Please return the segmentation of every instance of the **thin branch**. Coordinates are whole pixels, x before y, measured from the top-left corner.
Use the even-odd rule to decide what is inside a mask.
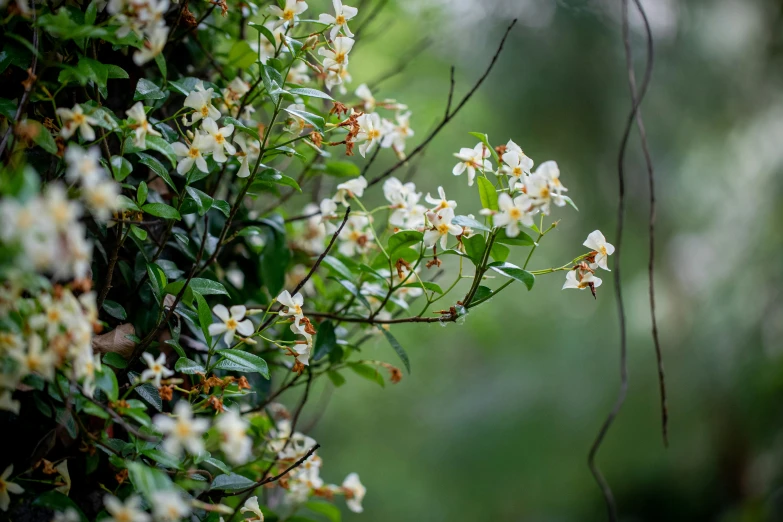
[[[641,108],[639,108],[636,115],[636,122],[647,169],[649,189],[649,199],[650,203],[648,224],[649,234],[649,254],[648,263],[649,295],[651,319],[651,327],[656,357],[661,407],[661,426],[664,445],[668,448],[668,411],[667,396],[663,358],[658,334],[654,285],[656,199],[655,192],[655,175],[647,140],[646,131],[642,117]],[[646,14],[639,0],[634,0],[643,20],[646,34],[647,54],[647,64],[642,84],[645,91],[649,84],[654,61],[654,49],[650,25]],[[635,104],[639,96],[643,96],[645,92],[637,93],[635,77],[632,69],[629,82]]]
[[[460,101],[456,108],[444,116],[444,117],[431,133],[425,138],[423,142],[414,149],[411,152],[405,159],[399,161],[380,175],[369,181],[368,186],[372,186],[380,182],[401,167],[411,159],[422,151],[456,115],[475,93],[490,73],[498,59],[509,33],[516,23],[518,19],[514,19],[507,28],[494,55],[486,70],[464,97]]]
[[[455,66],[452,65],[450,69],[450,86],[448,96],[447,103],[445,111],[444,118],[448,118],[451,108],[454,90],[455,88]]]
[[[646,73],[638,97],[634,91],[635,81],[633,66],[633,57],[630,40],[628,12],[628,0],[621,0],[622,8],[622,34],[625,51],[626,65],[632,97],[632,105],[621,140],[618,156],[617,170],[618,174],[618,214],[615,256],[614,279],[620,334],[620,388],[614,405],[601,427],[591,447],[588,457],[588,465],[602,492],[606,505],[610,522],[616,522],[618,518],[616,504],[611,488],[596,464],[595,457],[608,431],[612,425],[625,401],[628,388],[627,341],[625,312],[621,286],[621,266],[622,238],[624,226],[625,192],[624,159],[631,130],[648,85],[652,68],[652,56],[649,47]],[[641,7],[637,2],[637,7]]]

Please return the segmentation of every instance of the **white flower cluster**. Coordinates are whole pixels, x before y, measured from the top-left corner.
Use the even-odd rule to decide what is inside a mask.
[[[608,264],[608,256],[614,253],[615,247],[607,242],[605,237],[598,229],[589,234],[583,245],[591,249],[591,253],[585,257],[586,262],[575,266],[567,274],[563,289],[584,289],[589,288],[593,291],[602,284],[602,279],[596,276],[594,272],[599,267],[605,270],[609,271]]]
[[[351,511],[358,513],[363,511],[362,502],[367,490],[356,473],[350,473],[340,486],[325,483],[320,474],[323,461],[314,451],[305,461],[288,475],[286,501],[292,505],[298,505],[304,503],[312,496],[320,496],[329,498],[340,493],[345,496],[346,504]],[[267,448],[277,454],[277,458],[283,463],[291,464],[305,457],[316,444],[315,439],[298,432],[292,432],[291,422],[285,418],[277,421],[275,429],[271,430]]]
[[[411,112],[407,110],[407,106],[391,99],[387,99],[379,102],[373,96],[367,84],[361,84],[354,93],[363,101],[360,107],[364,112],[356,119],[360,130],[353,141],[359,144],[359,152],[363,157],[377,145],[383,148],[391,148],[400,159],[405,159],[406,140],[414,135],[409,123]],[[395,111],[394,121],[381,117],[375,110],[379,108]]]
[[[134,53],[133,60],[138,65],[142,65],[159,55],[168,41],[169,29],[165,23],[164,17],[170,5],[169,0],[109,0],[106,8],[109,14],[113,15],[116,22],[122,26],[116,33],[118,37],[124,37],[132,32],[143,40],[142,48]]]
[[[68,288],[59,288],[54,292],[43,292],[34,298],[21,298],[21,289],[3,288],[2,310],[3,314],[14,311],[25,319],[21,332],[7,331],[0,332],[0,353],[13,363],[3,366],[3,371],[0,375],[0,408],[19,413],[19,402],[11,400],[11,394],[21,380],[30,375],[35,375],[47,381],[53,381],[56,368],[64,368],[70,363],[73,379],[82,382],[85,395],[91,397],[95,389],[95,376],[101,370],[100,354],[93,354],[91,341],[97,320],[97,312],[94,293],[84,293],[77,298]]]

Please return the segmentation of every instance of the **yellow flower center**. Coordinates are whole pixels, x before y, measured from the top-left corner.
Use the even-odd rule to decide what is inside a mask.
[[[83,124],[85,121],[85,117],[84,115],[79,113],[75,113],[73,116],[73,121],[77,126]]]
[[[60,320],[61,315],[57,309],[50,309],[47,313],[47,318],[49,322],[54,323],[58,323]]]
[[[217,144],[222,144],[225,142],[225,139],[221,132],[215,134],[214,138]]]
[[[230,330],[235,330],[238,326],[238,322],[233,318],[229,318],[225,323],[226,327]]]
[[[599,247],[599,252],[605,256],[608,255],[606,247],[602,245],[602,246]]]
[[[445,223],[440,223],[442,224],[437,225],[437,231],[442,235],[446,235],[449,231],[449,225]]]
[[[540,193],[540,197],[545,199],[550,197],[550,191],[548,187],[546,186],[545,186],[541,188]]]
[[[340,64],[344,63],[346,55],[346,53],[344,52],[337,52],[335,53],[335,57],[334,59],[336,63]]]
[[[153,372],[157,373],[161,373],[162,372],[162,368],[160,364],[154,364],[152,367]]]
[[[518,220],[522,217],[522,212],[517,208],[515,207],[509,210],[509,216],[514,220]]]
[[[113,519],[117,522],[133,522],[133,518],[129,512],[128,511],[128,510],[123,509],[123,510],[114,515]]]
[[[290,9],[287,9],[283,11],[283,19],[287,21],[291,21],[294,19],[295,15],[294,11]]]
[[[338,25],[344,25],[346,22],[344,15],[340,14],[336,16],[335,20],[335,24]]]
[[[188,152],[188,156],[192,159],[194,159],[200,156],[200,152],[197,148],[191,147]]]
[[[176,435],[180,438],[186,438],[191,436],[192,431],[189,423],[179,421],[176,425],[175,431]]]
[[[512,171],[512,175],[515,177],[520,177],[522,174],[522,169],[519,167],[514,167]]]
[[[200,112],[202,116],[203,117],[207,117],[209,113],[209,109],[207,105],[205,105],[201,107]]]
[[[373,130],[368,131],[368,140],[371,140],[376,139],[380,137],[380,131],[376,129],[371,129]]]

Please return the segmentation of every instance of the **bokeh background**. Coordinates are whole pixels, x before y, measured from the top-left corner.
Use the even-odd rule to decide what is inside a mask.
[[[648,189],[637,134],[632,138],[627,161],[628,215],[623,272],[629,330],[630,389],[626,403],[597,460],[614,490],[623,521],[742,521],[783,520],[783,422],[782,188],[783,148],[782,6],[779,0],[644,0],[655,40],[656,64],[643,111],[658,179],[659,196],[657,278],[659,323],[667,373],[671,417],[670,448],[663,448],[646,279]],[[301,425],[319,420],[311,434],[323,445],[324,479],[334,481],[357,470],[368,488],[364,515],[345,514],[345,520],[400,521],[492,520],[590,521],[606,519],[602,497],[586,465],[588,450],[615,397],[619,385],[618,330],[611,274],[607,274],[595,302],[588,292],[562,291],[563,273],[539,277],[531,293],[517,286],[471,312],[465,324],[399,325],[392,330],[411,356],[412,375],[385,389],[357,377],[337,390],[316,388]],[[533,269],[561,265],[582,252],[586,234],[599,227],[615,243],[618,143],[630,107],[621,37],[619,0],[390,0],[361,34],[350,61],[355,83],[372,82],[405,61],[405,72],[382,81],[376,97],[393,97],[410,105],[417,143],[444,111],[450,65],[456,66],[458,97],[481,75],[510,19],[520,17],[495,70],[464,111],[431,143],[414,180],[425,193],[443,185],[464,214],[481,208],[476,190],[451,174],[453,152],[477,142],[467,132],[485,131],[494,145],[513,139],[538,163],[554,158],[579,210],[558,208],[552,217],[562,220],[530,263]],[[365,358],[398,361],[383,337],[365,345]],[[640,18],[632,13],[633,44],[641,74],[644,42]],[[509,260],[522,265],[528,249],[516,248]],[[380,160],[369,174],[381,172]]]

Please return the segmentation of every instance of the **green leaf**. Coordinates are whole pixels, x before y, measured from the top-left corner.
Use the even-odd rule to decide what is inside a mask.
[[[485,208],[493,210],[499,210],[498,203],[498,195],[494,186],[488,179],[480,175],[477,179],[480,197],[482,205]]]
[[[485,286],[479,286],[472,300],[472,306],[481,301],[487,300],[493,295],[493,291],[489,288]]]
[[[167,491],[172,489],[172,483],[167,474],[157,469],[152,468],[137,461],[126,461],[129,477],[135,489],[141,493],[147,500],[151,502],[154,494],[163,491]]]
[[[181,469],[181,465],[178,459],[175,457],[158,449],[151,448],[140,451],[143,455],[148,457],[164,467],[172,469]]]
[[[401,231],[394,234],[389,238],[387,245],[387,252],[391,260],[395,262],[394,254],[403,249],[421,243],[423,239],[423,233],[412,230],[404,230],[406,231]]]
[[[410,375],[410,362],[407,354],[404,349],[399,343],[393,335],[385,328],[380,328],[389,343],[402,361],[405,367]]]
[[[510,249],[506,246],[495,241],[492,246],[490,251],[490,255],[495,261],[499,261],[501,262],[506,261],[510,253]]]
[[[340,177],[347,177],[351,178],[358,177],[361,172],[358,166],[354,163],[347,161],[336,160],[336,161],[327,161],[324,168],[324,173],[331,176]]]
[[[141,209],[142,211],[156,217],[179,220],[181,219],[179,212],[174,207],[161,203],[150,203],[145,205]]]
[[[345,384],[346,380],[341,374],[336,371],[328,371],[327,376],[335,387],[339,387]]]
[[[158,303],[161,302],[164,295],[163,291],[167,284],[167,279],[162,269],[157,265],[153,263],[149,263],[146,267],[153,293]]]
[[[469,132],[470,135],[477,138],[488,148],[492,155],[496,163],[499,163],[499,158],[497,153],[493,147],[489,143],[487,134],[483,133],[473,132]]]
[[[149,80],[142,78],[138,81],[133,99],[134,101],[147,100],[156,100],[165,98],[166,94],[155,84]]]
[[[31,128],[30,135],[32,135],[35,143],[46,151],[52,154],[57,154],[58,149],[54,139],[48,130],[39,122],[35,120],[25,120],[26,125]]]
[[[127,367],[128,361],[116,352],[108,352],[103,356],[102,361],[103,363],[119,369],[123,369]]]
[[[234,126],[235,129],[240,130],[250,135],[256,139],[256,140],[260,140],[260,137],[257,128],[249,127],[240,121],[235,118],[226,116],[228,117],[224,117],[224,122],[226,125],[230,124]]]
[[[348,367],[358,375],[364,378],[377,383],[382,387],[385,387],[385,383],[382,376],[374,366],[362,363],[349,363]]]
[[[226,474],[230,474],[230,468],[222,461],[218,459],[212,457],[208,457],[201,461],[212,466]]]
[[[141,228],[134,224],[131,224],[130,229],[131,233],[137,238],[142,241],[144,241],[147,239],[148,235],[147,231]]]
[[[147,135],[145,140],[147,149],[152,149],[164,155],[171,163],[174,168],[177,163],[176,155],[173,149],[169,143],[161,137],[155,136]]]
[[[203,216],[212,206],[213,198],[207,194],[199,190],[189,186],[187,186],[186,191],[195,202],[198,210],[198,215]]]
[[[98,1],[94,0],[89,3],[85,12],[85,21],[84,19],[85,25],[89,26],[94,25],[97,15]]]
[[[121,182],[127,178],[131,174],[132,170],[132,165],[129,160],[123,157],[118,155],[111,156],[111,168],[113,176],[116,181]]]
[[[293,109],[289,108],[284,108],[285,111],[292,115],[301,119],[310,124],[319,132],[323,132],[325,124],[324,118],[320,116],[307,112]]]
[[[318,90],[310,88],[295,88],[288,91],[291,94],[310,97],[315,98],[319,98],[329,100],[333,100],[333,98],[327,94]]]
[[[225,369],[242,372],[257,372],[269,380],[269,375],[267,363],[260,356],[234,349],[220,351],[222,358],[215,368]],[[231,364],[222,365],[225,361]]]
[[[269,42],[272,46],[277,47],[278,43],[276,39],[270,30],[262,24],[257,23],[249,21],[247,25],[255,29],[265,37]]]
[[[474,219],[467,216],[455,216],[452,220],[452,224],[464,227],[468,227],[474,231],[478,231],[489,232],[490,228],[481,223]]]
[[[154,59],[161,73],[162,78],[165,80],[167,77],[167,66],[165,58],[162,54],[158,54]]]
[[[155,408],[158,412],[162,412],[162,400],[157,389],[152,385],[148,383],[142,383],[134,388],[134,392],[140,396],[143,400]],[[129,379],[132,384],[136,384],[140,378],[138,373],[132,372],[128,372]]]
[[[186,358],[182,357],[177,360],[175,366],[175,370],[178,372],[191,375],[194,374],[206,374],[206,370],[201,364]]]
[[[177,189],[165,166],[158,160],[152,156],[143,152],[137,152],[136,155],[140,158],[139,162],[147,166],[166,182],[166,184],[176,191]]]
[[[114,371],[107,367],[102,367],[102,369],[98,374],[95,382],[97,388],[105,392],[107,397],[112,401],[116,401],[118,398],[119,389],[117,379]]]
[[[197,303],[197,309],[200,327],[208,344],[211,345],[212,339],[211,335],[209,333],[209,325],[212,324],[212,313],[206,301],[201,293],[194,291],[194,296]]]
[[[321,263],[322,266],[325,266],[330,269],[330,271],[343,278],[349,280],[354,277],[352,273],[344,263],[338,259],[329,255],[325,255]]]
[[[422,288],[422,287],[426,290],[435,292],[440,294],[444,293],[442,289],[437,283],[426,281],[419,282],[414,282],[408,283],[402,286],[402,288]]]
[[[116,302],[108,299],[104,301],[102,308],[110,315],[115,318],[120,320],[124,320],[127,318],[127,314],[123,306]]]
[[[210,295],[229,295],[224,286],[220,283],[209,279],[199,278],[192,278],[188,287],[195,293],[197,293],[203,296]],[[164,292],[167,294],[177,295],[186,282],[184,280],[170,283],[165,287]]]
[[[476,234],[462,240],[465,248],[465,252],[471,261],[477,264],[481,261],[486,245],[484,237],[478,234]]]
[[[334,329],[334,325],[330,320],[326,320],[319,325],[315,341],[313,356],[313,360],[317,361],[330,353],[337,345],[337,340]]]
[[[495,243],[500,243],[509,245],[520,246],[532,246],[534,243],[534,241],[529,235],[522,231],[517,236],[512,238],[507,236],[505,229],[500,229],[497,234],[495,238]]]
[[[332,504],[326,502],[314,501],[309,501],[304,506],[309,510],[324,516],[331,522],[341,522],[341,512],[339,508]]]
[[[146,202],[148,194],[148,188],[146,182],[141,181],[138,187],[137,192],[137,204],[141,206]]]
[[[228,56],[228,61],[227,65],[238,68],[247,68],[255,63],[257,58],[257,53],[252,49],[247,41],[243,40],[236,40],[230,50]]]
[[[504,262],[493,262],[488,265],[489,268],[503,275],[517,280],[525,284],[528,290],[531,290],[535,281],[535,276],[531,273],[510,263]]]
[[[560,197],[567,203],[576,210],[578,211],[579,210],[571,198],[567,196],[561,195]]]
[[[63,513],[72,509],[77,515],[80,522],[87,522],[87,519],[76,503],[63,493],[55,490],[50,490],[37,497],[32,503],[32,505],[45,508],[53,511],[56,513]]]
[[[111,64],[107,64],[106,67],[107,67],[108,79],[129,79],[129,76],[127,72],[119,66]]]
[[[234,491],[244,489],[255,484],[256,483],[246,477],[233,473],[228,474],[224,474],[216,476],[211,484],[210,489],[230,491]]]
[[[269,65],[261,65],[261,73],[263,84],[273,103],[277,104],[279,100],[279,91],[283,83],[283,79],[278,71]]]

